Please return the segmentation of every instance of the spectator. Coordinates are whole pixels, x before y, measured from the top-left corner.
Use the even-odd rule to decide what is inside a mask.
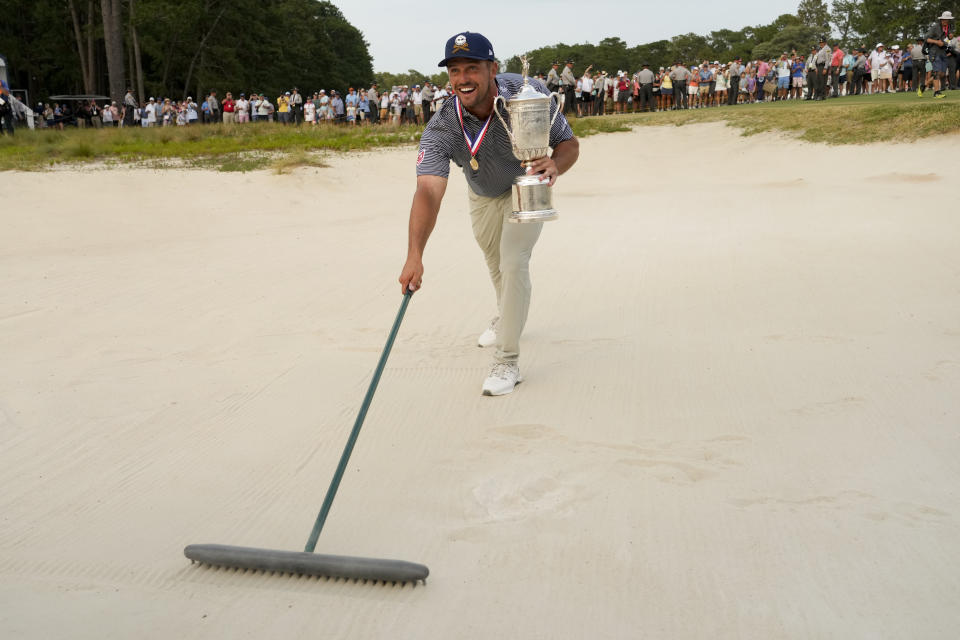
[[[369,122],[370,118],[370,103],[366,94],[366,91],[361,90],[359,93],[359,100],[357,110],[359,121],[362,124]]]
[[[777,83],[777,100],[786,100],[790,91],[791,71],[791,64],[787,57],[787,53],[785,51],[775,63]]]
[[[257,107],[258,121],[265,123],[273,121],[273,115],[275,112],[275,107],[269,100],[266,94],[261,94],[257,102]]]
[[[565,102],[564,111],[565,115],[571,113],[575,108],[574,102],[575,97],[574,95],[576,84],[576,79],[573,73],[573,68],[574,62],[571,60],[567,60],[560,77],[561,85],[561,90],[565,98]]]
[[[687,87],[691,77],[690,71],[685,67],[681,61],[677,61],[674,66],[670,74],[674,90],[676,109],[685,109],[689,107]]]
[[[580,80],[581,100],[581,106],[578,106],[578,114],[592,115],[594,84],[593,78],[590,74],[593,65],[589,65],[584,72]]]
[[[910,49],[911,57],[913,61],[913,89],[916,90],[918,97],[922,97],[923,91],[925,86],[927,57],[923,50],[924,39],[918,37],[914,44]]]
[[[330,103],[332,114],[335,122],[339,123],[343,121],[345,116],[345,108],[344,103],[338,91],[334,90]]]
[[[278,113],[279,122],[282,124],[288,124],[290,121],[290,92],[288,91],[277,98],[276,112]]]
[[[370,120],[373,124],[379,121],[379,99],[378,86],[375,81],[368,90],[366,95],[368,104],[368,108],[370,115]]]
[[[757,71],[756,76],[758,85],[755,96],[758,101],[763,101],[765,92],[763,85],[770,70],[770,66],[766,60],[760,59],[757,64]]]
[[[250,104],[244,93],[240,93],[239,97],[236,102],[235,108],[236,112],[236,122],[241,124],[248,123],[250,115]]]
[[[934,98],[944,98],[947,84],[947,51],[948,41],[952,39],[952,32],[954,19],[951,12],[945,10],[937,21],[933,23],[927,31],[925,40],[928,47],[928,59],[931,64],[934,91]]]
[[[627,109],[628,99],[630,95],[630,84],[627,75],[623,72],[619,70],[615,91],[616,89],[616,113],[621,114],[626,113]]]
[[[330,106],[330,99],[325,90],[321,90],[320,92],[318,112],[318,124],[332,119],[332,112]]]
[[[124,126],[133,126],[134,122],[134,113],[138,108],[137,102],[133,95],[131,88],[127,88],[123,101],[124,109],[124,118],[123,120]]]
[[[209,111],[209,116],[212,123],[219,123],[221,120],[221,107],[218,99],[216,90],[211,90],[207,98],[207,100]]]
[[[236,124],[236,103],[232,96],[232,92],[227,91],[224,99],[222,103],[223,122],[226,124]]]
[[[0,85],[0,133],[4,133],[13,136],[15,129],[14,121],[15,117],[13,100],[12,96],[4,86]]]
[[[561,80],[558,72],[559,62],[552,62],[551,69],[548,73],[546,80],[546,84],[548,89],[551,93],[559,90],[561,85]]]
[[[694,98],[696,108],[702,108],[708,107],[711,97],[712,88],[715,82],[714,72],[712,71],[708,62],[704,61],[701,65],[697,67],[693,73],[697,82],[698,89],[697,94]]]
[[[873,51],[870,55],[869,60],[871,67],[871,79],[873,82],[873,92],[885,92],[890,78],[892,77],[891,68],[889,61],[889,57],[882,43],[878,43]]]
[[[423,111],[423,118],[425,124],[429,122],[433,114],[433,101],[435,97],[435,90],[430,82],[425,82],[421,92]]]
[[[639,108],[641,112],[653,111],[655,107],[653,92],[654,76],[647,63],[644,63],[637,75],[638,82],[640,86],[638,91],[639,101]],[[602,82],[605,82],[605,73],[601,73]],[[603,104],[602,96],[599,103]]]
[[[356,125],[357,117],[357,113],[359,102],[359,97],[354,88],[350,87],[345,98],[345,112],[346,122],[352,125]]]
[[[424,121],[423,113],[422,92],[419,85],[416,84],[411,95],[411,101],[413,108],[414,117],[415,121],[418,125],[422,125]]]
[[[400,96],[398,92],[392,92],[390,96],[391,124],[398,125],[400,122],[402,110]]]
[[[141,116],[142,123],[145,119],[145,123],[141,126],[150,127],[155,127],[157,124],[157,114],[155,102],[156,102],[154,97],[150,97],[145,109],[145,115]]]
[[[737,56],[728,66],[728,105],[732,105],[736,104],[739,98],[739,85],[743,68],[741,64],[741,58]]]
[[[674,108],[673,97],[674,99],[673,81],[669,73],[666,73],[662,67],[661,69],[660,91],[662,99],[661,110],[670,110]]]
[[[843,66],[844,51],[840,48],[839,44],[835,44],[831,55],[830,64],[830,75],[832,91],[831,97],[839,97],[840,93],[840,80],[841,70]]]
[[[188,96],[185,102],[187,118],[187,126],[194,125],[198,122],[199,115],[198,112],[198,106],[191,96]]]
[[[895,90],[899,92],[908,91],[912,81],[913,67],[912,53],[908,44],[900,53],[900,61]]]
[[[299,92],[297,87],[294,87],[292,92],[289,97],[289,114],[290,121],[297,125],[301,124],[303,120],[303,100],[302,96]]]

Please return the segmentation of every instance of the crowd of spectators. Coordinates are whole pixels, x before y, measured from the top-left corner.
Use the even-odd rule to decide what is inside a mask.
[[[636,71],[594,72],[591,64],[577,77],[573,61],[553,64],[548,74],[536,74],[549,88],[562,94],[567,115],[585,116],[711,107],[780,100],[824,100],[843,96],[913,91],[921,98],[926,88],[934,88],[936,99],[957,88],[960,39],[953,31],[953,15],[945,11],[924,37],[903,45],[877,43],[872,49],[854,48],[846,51],[824,38],[806,54],[794,50],[769,59],[681,62],[654,70],[647,65]],[[312,126],[335,124],[350,126],[377,124],[425,124],[452,94],[450,83],[440,87],[425,80],[422,85],[396,86],[381,90],[375,82],[367,89],[350,88],[344,96],[338,90],[320,90],[305,96],[296,87],[272,99],[267,94],[226,92],[222,98],[213,89],[199,103],[190,96],[183,100],[150,98],[140,105],[129,88],[121,103],[85,100],[74,103],[39,103],[34,110],[13,99],[1,125],[12,133],[14,119],[38,120],[39,127],[184,126],[216,123],[237,124],[272,122]]]
[[[605,71],[593,72],[590,65],[579,78],[572,72],[574,61],[567,61],[563,73],[557,73],[558,62],[548,74],[537,74],[552,90],[557,90],[565,96],[566,111],[577,116],[594,116],[615,113],[701,108],[779,100],[823,100],[844,96],[913,91],[922,96],[924,90],[932,86],[934,61],[924,51],[924,38],[903,46],[894,44],[888,48],[882,43],[877,43],[873,49],[855,48],[845,51],[837,44],[830,46],[824,39],[807,54],[794,50],[773,58],[743,61],[740,57],[726,63],[706,60],[689,64],[679,61],[672,65],[654,70],[647,65],[632,73],[622,70],[610,75]],[[946,69],[943,90],[956,89],[958,85],[958,60],[960,49],[960,38],[954,37],[946,47]]]
[[[38,121],[38,127],[62,128],[69,126],[102,128],[128,126],[151,127],[222,123],[238,124],[275,122],[283,124],[314,126],[328,124],[340,124],[351,126],[385,123],[424,124],[453,92],[449,83],[442,87],[426,81],[421,85],[400,85],[381,92],[376,82],[366,89],[349,88],[345,95],[336,90],[320,90],[309,95],[301,94],[296,87],[272,99],[267,94],[226,92],[221,98],[216,90],[211,90],[199,103],[191,95],[182,100],[151,97],[140,105],[129,88],[122,101],[81,100],[73,102],[40,103],[31,113]]]

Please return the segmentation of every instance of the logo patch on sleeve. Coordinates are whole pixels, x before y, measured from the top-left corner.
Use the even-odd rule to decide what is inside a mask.
[[[425,150],[424,149],[420,149],[417,156],[417,165],[419,166],[422,162],[424,159],[425,154]]]

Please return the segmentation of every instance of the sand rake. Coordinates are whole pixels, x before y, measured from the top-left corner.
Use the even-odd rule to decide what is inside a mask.
[[[183,554],[192,561],[217,566],[325,577],[393,582],[425,582],[430,570],[425,565],[399,560],[317,554],[314,550],[338,489],[398,331],[412,294],[409,290],[403,296],[400,308],[355,422],[303,552],[287,551],[214,544],[197,544],[186,546]]]

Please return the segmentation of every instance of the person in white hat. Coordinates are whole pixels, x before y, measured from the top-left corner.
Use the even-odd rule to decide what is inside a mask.
[[[937,21],[932,24],[926,34],[925,39],[928,49],[928,59],[931,63],[934,87],[934,98],[944,98],[943,85],[945,81],[948,68],[947,63],[947,43],[954,37],[953,30],[954,17],[950,11],[944,11]],[[918,96],[922,97],[922,91],[918,91]]]
[[[884,93],[887,79],[891,76],[882,72],[889,66],[889,57],[883,43],[877,43],[874,50],[870,53],[869,58],[871,69],[872,93]]]

